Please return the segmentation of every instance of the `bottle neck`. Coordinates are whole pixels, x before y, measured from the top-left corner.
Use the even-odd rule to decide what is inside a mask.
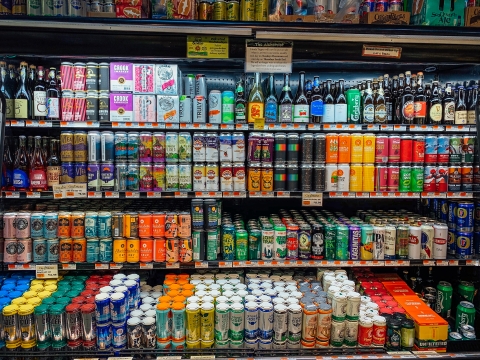
[[[305,79],[305,75],[304,73],[300,73],[299,88],[299,92],[303,94],[304,93]]]
[[[255,85],[260,86],[261,78],[261,74],[259,73],[255,73]]]
[[[286,90],[286,91],[290,90],[290,78],[289,74],[285,74],[284,77],[284,90]]]
[[[56,140],[52,140],[50,146],[50,157],[57,157],[58,155],[58,141]]]
[[[272,73],[269,78],[269,91],[270,95],[273,95],[275,92],[275,83],[274,76]]]

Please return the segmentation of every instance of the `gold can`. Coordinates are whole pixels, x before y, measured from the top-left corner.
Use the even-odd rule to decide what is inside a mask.
[[[239,1],[237,0],[231,0],[226,3],[226,20],[229,21],[238,21],[240,20],[239,13]]]
[[[127,258],[127,240],[124,238],[120,238],[118,239],[114,239],[113,242],[113,262],[116,263],[125,263]]]
[[[198,16],[197,14],[198,20],[211,20],[212,18],[212,6],[210,2],[206,1],[201,1],[198,6],[198,12],[197,10]]]
[[[265,191],[269,192],[273,191],[273,168],[271,164],[270,164],[264,163],[266,164],[262,164],[261,173],[261,191]]]
[[[74,133],[73,137],[74,157],[74,161],[77,162],[87,162],[88,160],[88,153],[87,136],[87,132],[81,131],[79,131]]]
[[[126,259],[128,263],[138,263],[140,260],[140,241],[137,237],[137,239],[132,239],[130,238],[126,240],[127,248]]]
[[[226,4],[225,0],[216,0],[213,5],[213,20],[219,20],[224,21],[226,18]]]
[[[255,3],[255,21],[267,21],[268,19],[268,7],[269,1],[267,0],[255,0],[254,5]]]
[[[19,307],[14,304],[4,307],[2,312],[3,316],[3,328],[5,335],[5,340],[7,344],[7,347],[14,348],[19,347],[21,339],[21,335],[20,328],[18,320],[18,313]]]
[[[255,21],[255,0],[241,0],[240,7],[240,17],[241,21]]]
[[[26,304],[19,307],[18,314],[19,323],[21,334],[22,347],[27,346],[25,347],[29,347],[28,345],[36,342],[35,326],[34,321],[34,306],[30,304]]]
[[[134,212],[128,212],[123,215],[123,236],[127,238],[137,238],[138,236],[138,213]]]
[[[260,191],[261,189],[262,171],[261,164],[259,163],[251,163],[250,167],[248,169],[248,180],[247,187],[248,191]]]
[[[350,167],[350,175],[349,186],[349,190],[353,192],[361,192],[363,189],[363,165],[361,164],[351,164]]]
[[[362,183],[363,192],[373,192],[374,190],[374,172],[375,168],[373,164],[364,164],[363,167],[363,185]]]

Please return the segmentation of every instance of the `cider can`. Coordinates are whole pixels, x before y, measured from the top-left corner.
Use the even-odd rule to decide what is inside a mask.
[[[140,260],[140,240],[137,238],[128,238],[126,241],[127,251],[126,255],[126,259],[128,263],[138,263]]]
[[[68,263],[73,261],[73,240],[70,238],[61,238],[59,244],[59,261],[62,263]]]
[[[116,263],[125,263],[127,258],[127,240],[124,238],[115,238],[113,241],[113,262]]]
[[[363,162],[366,164],[375,162],[375,148],[376,136],[373,134],[367,134],[363,135]]]
[[[73,262],[77,263],[86,262],[86,250],[87,242],[85,238],[76,238],[72,240],[73,255],[72,253],[73,261]]]
[[[351,163],[357,163],[359,164],[363,163],[363,149],[364,139],[362,134],[355,133],[350,135],[351,141]]]

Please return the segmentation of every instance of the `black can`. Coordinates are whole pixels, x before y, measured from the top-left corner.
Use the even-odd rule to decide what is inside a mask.
[[[314,140],[313,134],[307,134],[309,133],[305,134],[301,134],[300,138],[301,148],[301,160],[304,162],[313,162]]]
[[[287,135],[284,133],[277,133],[276,135],[275,133],[274,148],[274,161],[277,162],[284,162],[286,161],[287,151]]]
[[[86,85],[87,91],[98,91],[99,85],[99,70],[98,63],[90,62],[89,61],[86,65]]]
[[[301,177],[300,175],[301,181],[301,190],[304,191],[310,191],[312,190],[313,170],[312,164],[308,163],[303,163],[301,166]]]
[[[99,112],[98,120],[101,121],[110,121],[109,112],[109,103],[110,97],[109,99],[109,94],[105,92],[101,92],[99,96],[98,103],[98,114]]]
[[[289,164],[287,167],[287,190],[290,191],[299,191],[299,173],[298,166],[295,164]]]
[[[387,327],[386,346],[387,350],[394,351],[400,351],[401,347],[401,321],[396,319],[390,319],[387,323]]]
[[[286,166],[283,164],[275,164],[274,169],[274,179],[273,190],[276,191],[286,191],[287,186],[286,185],[287,174],[286,173]]]
[[[100,63],[98,67],[98,91],[109,91],[110,89],[110,68],[109,63]]]
[[[314,191],[325,191],[325,176],[326,172],[324,164],[315,164],[313,170],[313,182],[312,186]]]
[[[325,254],[324,237],[324,232],[323,225],[317,223],[313,224],[312,223],[311,252],[311,258],[314,259],[319,260],[324,259]]]
[[[91,91],[87,93],[86,100],[86,120],[89,121],[98,121],[99,119],[99,101],[98,94],[95,92]]]
[[[316,134],[314,137],[314,160],[312,160],[316,163],[324,163],[326,159],[326,138],[325,134]]]
[[[299,159],[299,143],[300,139],[298,134],[294,133],[291,133],[287,134],[287,162],[292,163],[297,163]]]
[[[112,214],[111,227],[112,225],[112,236],[115,238],[122,238],[123,236],[123,213],[119,212],[117,213]]]

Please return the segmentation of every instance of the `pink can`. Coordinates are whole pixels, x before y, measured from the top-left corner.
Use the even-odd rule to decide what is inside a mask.
[[[387,166],[383,165],[377,165],[375,168],[375,176],[374,191],[377,192],[382,192],[387,191],[388,171],[388,170]]]
[[[80,63],[80,62],[74,64],[73,73],[73,90],[76,91],[85,91],[86,89],[86,64],[84,63]]]
[[[15,221],[17,213],[14,212],[4,213],[3,218],[4,227],[3,230],[3,237],[7,239],[16,238]]]
[[[380,134],[376,136],[375,141],[375,163],[384,163],[388,162],[389,156],[389,148],[388,150],[389,143],[389,139],[387,135],[384,135]]]
[[[388,139],[388,162],[393,163],[391,162],[396,163],[400,161],[400,136],[396,135],[390,135]]]
[[[165,133],[160,132],[156,132],[154,133],[153,134],[152,144],[153,152],[153,162],[157,163],[161,163],[165,162],[165,144],[166,140],[165,137]]]
[[[4,240],[2,237],[0,240],[0,262],[4,262]]]
[[[17,239],[13,238],[14,239],[10,238],[11,239],[5,239],[4,242],[4,263],[16,263],[17,261]]]
[[[15,221],[15,237],[18,239],[24,239],[29,238],[31,234],[30,231],[31,230],[30,225],[31,214],[28,212],[18,212]]]
[[[17,263],[24,264],[32,262],[32,240],[30,239],[19,239],[17,243]]]
[[[392,192],[397,192],[399,187],[399,167],[397,166],[389,166],[388,169],[388,174],[387,191]]]

